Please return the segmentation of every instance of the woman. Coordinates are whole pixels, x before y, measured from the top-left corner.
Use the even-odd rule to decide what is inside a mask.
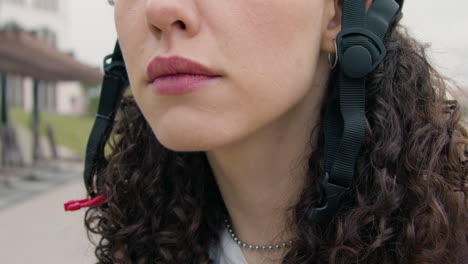
[[[399,24],[400,12],[390,23],[384,39],[386,54],[369,75],[362,75],[356,59],[346,66],[346,54],[336,53],[342,48],[337,40],[342,29],[343,3],[337,0],[232,0],[117,0],[115,4],[115,21],[132,95],[127,95],[120,105],[105,166],[97,172],[95,191],[108,199],[104,204],[87,209],[86,228],[102,237],[95,251],[100,263],[443,263],[461,263],[467,236],[466,214],[467,134],[460,121],[460,108],[456,102],[447,100],[447,81],[428,63],[423,46],[409,36]],[[330,207],[334,198],[326,187],[329,182],[326,158],[328,131],[326,119],[333,115],[326,109],[338,100],[336,96],[339,73],[347,69],[346,76],[366,77],[365,135],[355,163],[352,182],[328,220],[319,222],[321,207]],[[373,0],[366,0],[366,9],[372,8]],[[204,67],[196,67],[186,60],[194,61]],[[338,148],[337,157],[345,156]],[[337,55],[340,66],[335,66]]]

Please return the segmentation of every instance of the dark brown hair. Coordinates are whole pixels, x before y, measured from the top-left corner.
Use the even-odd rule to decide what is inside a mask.
[[[448,83],[428,62],[424,46],[409,36],[404,28],[398,25],[399,17],[386,37],[387,56],[368,79],[367,112],[367,136],[357,164],[353,187],[333,222],[324,230],[307,220],[306,213],[309,208],[317,206],[318,201],[319,179],[315,175],[323,175],[323,130],[320,121],[316,127],[317,137],[311,137],[312,150],[307,165],[307,179],[300,200],[292,209],[292,222],[299,232],[300,237],[284,258],[283,263],[461,263],[467,243],[467,133],[462,124],[460,106],[456,101],[447,99]],[[96,184],[99,193],[108,197],[108,203],[87,210],[85,222],[89,231],[100,237],[95,253],[100,263],[212,263],[207,250],[218,242],[226,209],[204,152],[173,152],[160,144],[131,96],[127,96],[122,102],[110,145],[113,152],[107,157],[107,166],[99,172]],[[328,94],[323,101],[322,116],[331,92],[331,84]]]

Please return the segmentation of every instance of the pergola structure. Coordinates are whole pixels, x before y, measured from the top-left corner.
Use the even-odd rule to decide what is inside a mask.
[[[102,80],[103,74],[100,69],[90,67],[81,63],[71,56],[60,51],[51,45],[36,37],[33,33],[19,29],[0,30],[0,67],[1,81],[0,81],[2,97],[1,106],[1,126],[6,127],[8,123],[8,107],[7,103],[6,74],[14,74],[33,78],[33,126],[34,134],[33,159],[37,161],[39,154],[39,136],[37,132],[39,123],[39,110],[38,97],[39,81],[78,81],[90,84],[99,84]],[[4,149],[3,157],[8,154]],[[5,149],[5,143],[2,148]]]
[[[12,30],[8,31],[0,31],[0,72],[17,74],[32,77],[39,80],[52,81],[80,81],[95,84],[100,83],[102,79],[102,74],[99,69],[89,67],[81,63],[69,55],[61,52],[52,46],[37,38],[32,33],[25,31],[17,31]]]

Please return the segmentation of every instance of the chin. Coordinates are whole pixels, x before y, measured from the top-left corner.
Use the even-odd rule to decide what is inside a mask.
[[[215,149],[227,144],[231,141],[229,138],[224,137],[215,131],[212,131],[213,127],[198,128],[192,127],[177,128],[176,126],[173,125],[169,126],[159,126],[153,127],[153,132],[160,143],[165,147],[173,151],[182,152],[188,152],[207,151]]]
[[[236,122],[239,118],[208,113],[193,110],[182,107],[174,107],[158,115],[148,115],[146,118],[155,136],[163,146],[173,151],[184,152],[210,151],[230,145],[247,136],[252,126],[248,126],[249,122]]]
[[[214,147],[212,143],[204,143],[196,138],[183,138],[171,136],[167,137],[156,134],[156,136],[161,144],[166,148],[178,152],[191,152],[206,151]]]

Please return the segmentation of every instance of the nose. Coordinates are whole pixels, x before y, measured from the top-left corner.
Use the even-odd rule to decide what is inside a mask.
[[[146,16],[148,24],[161,34],[171,35],[177,31],[181,31],[189,35],[194,35],[198,30],[200,21],[197,16],[196,7],[193,0],[146,0]]]

